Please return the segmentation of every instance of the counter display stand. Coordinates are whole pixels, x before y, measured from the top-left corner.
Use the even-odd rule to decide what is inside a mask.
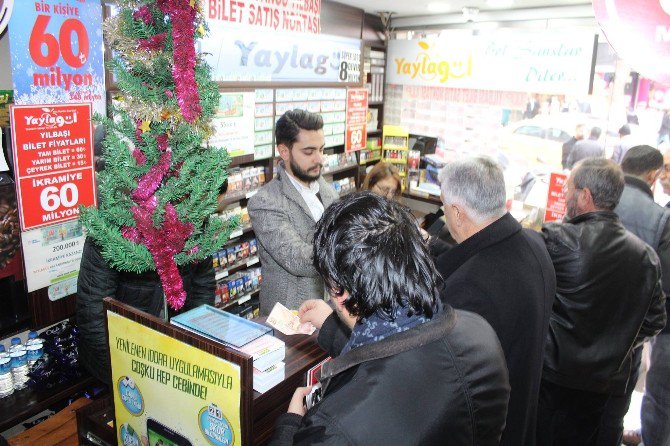
[[[222,359],[239,367],[240,373],[240,413],[241,441],[235,440],[234,444],[249,445],[262,445],[267,443],[272,436],[277,418],[286,412],[291,398],[296,388],[305,385],[307,370],[326,358],[327,354],[318,346],[316,339],[317,333],[310,336],[304,335],[285,336],[276,331],[274,335],[286,343],[285,366],[285,377],[283,381],[263,394],[253,391],[252,386],[253,373],[252,360],[250,356],[224,345],[183,329],[121,303],[111,298],[106,298],[104,303],[106,314],[115,314],[189,345]],[[85,415],[78,425],[83,426],[95,424],[100,428],[105,424],[86,419]],[[97,436],[113,434],[119,430],[109,427],[106,432],[98,432]],[[80,430],[79,437],[83,444],[88,433]],[[98,411],[94,413],[96,418],[105,418]],[[261,324],[265,322],[265,317],[254,320]]]

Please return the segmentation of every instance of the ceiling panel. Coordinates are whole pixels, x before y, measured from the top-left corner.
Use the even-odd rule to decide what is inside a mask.
[[[559,7],[573,5],[590,5],[590,2],[582,0],[499,0],[449,0],[445,1],[427,0],[338,0],[337,2],[360,8],[369,13],[376,13],[380,11],[393,12],[392,17],[404,17],[421,16],[437,14],[461,14],[464,7],[477,7],[481,12],[488,11],[496,11],[512,9]],[[431,12],[428,5],[432,3],[437,3],[442,7],[439,11]]]

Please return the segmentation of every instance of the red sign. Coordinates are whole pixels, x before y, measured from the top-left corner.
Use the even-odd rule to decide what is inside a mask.
[[[566,212],[566,197],[564,191],[567,181],[567,175],[558,173],[552,173],[550,177],[549,186],[549,190],[547,199],[547,203],[544,222],[562,220]]]
[[[345,147],[346,152],[360,150],[366,146],[367,133],[366,128],[367,119],[366,118],[368,106],[368,93],[367,89],[347,89],[346,117],[346,124]]]
[[[91,122],[91,103],[85,104],[34,105],[12,106],[10,110],[20,220],[22,231],[78,218],[80,205],[89,206],[96,204],[93,156],[93,128]]]
[[[621,58],[625,60],[634,70],[639,72],[646,77],[670,87],[670,2],[666,0],[594,0],[593,4],[595,16],[610,44]]]

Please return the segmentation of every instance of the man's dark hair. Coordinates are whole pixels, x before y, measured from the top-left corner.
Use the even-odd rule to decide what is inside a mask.
[[[626,136],[631,134],[630,126],[627,124],[623,124],[618,131],[619,136],[621,137]]]
[[[648,145],[639,145],[633,147],[628,150],[622,162],[621,167],[624,173],[629,175],[640,176],[647,174],[650,171],[660,169],[663,165],[663,156],[659,150]]]
[[[596,140],[599,138],[600,138],[602,132],[601,128],[597,127],[593,127],[590,132],[590,134],[589,138],[595,140]]]
[[[323,120],[321,115],[300,109],[295,109],[286,112],[280,117],[275,126],[275,139],[277,145],[282,144],[291,149],[299,134],[300,130],[319,130],[323,128]]]
[[[613,210],[619,202],[624,186],[624,175],[622,170],[614,161],[601,158],[588,158],[579,162],[573,170],[574,177],[573,182],[576,189],[589,189],[595,206],[600,209],[607,210]]]
[[[352,316],[367,317],[376,313],[382,318],[390,319],[400,307],[408,308],[410,314],[422,314],[431,319],[438,304],[440,277],[436,270],[425,243],[411,214],[398,204],[368,191],[348,195],[329,206],[317,224],[314,239],[314,265],[333,294],[340,294],[347,290],[349,297],[343,304]]]

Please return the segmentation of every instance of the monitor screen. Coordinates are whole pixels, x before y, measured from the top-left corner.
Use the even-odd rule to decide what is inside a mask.
[[[435,153],[436,148],[437,144],[437,138],[423,135],[410,134],[408,144],[409,142],[409,150],[418,150],[422,156],[427,154],[431,154]]]

